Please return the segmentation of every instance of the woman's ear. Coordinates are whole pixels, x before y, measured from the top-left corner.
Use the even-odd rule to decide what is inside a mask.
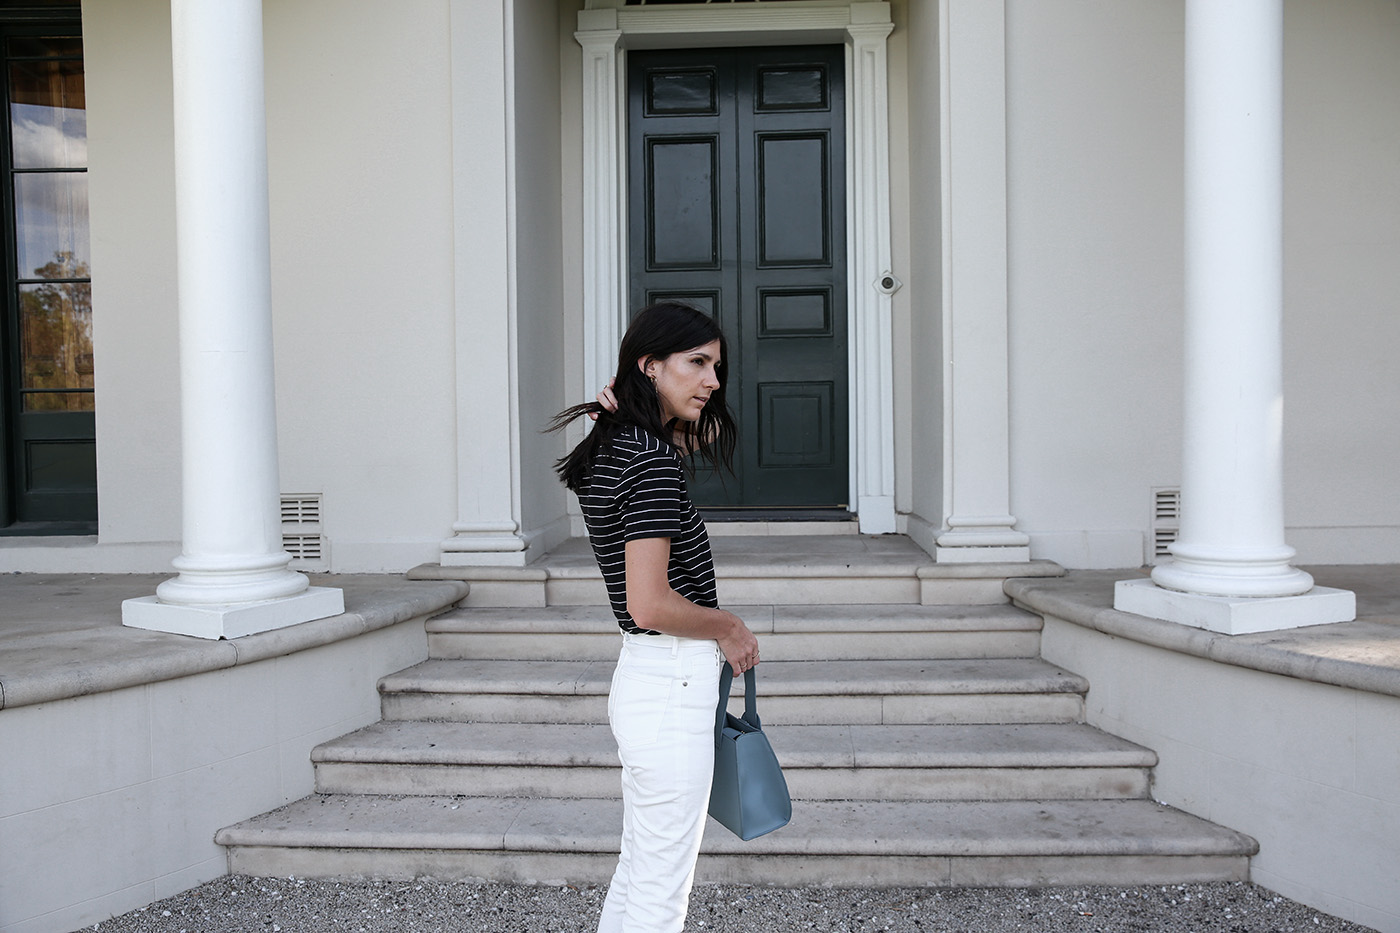
[[[650,356],[638,357],[637,364],[638,368],[644,376],[651,378],[650,366],[654,363],[654,357]]]

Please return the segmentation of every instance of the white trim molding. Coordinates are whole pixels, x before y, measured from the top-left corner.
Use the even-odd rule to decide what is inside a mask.
[[[892,277],[890,209],[887,39],[893,29],[887,4],[856,4],[851,9],[848,52],[848,265],[848,302],[850,322],[851,380],[851,411],[854,499],[862,533],[879,534],[896,532],[894,497],[892,288],[882,281]]]
[[[847,45],[848,217],[848,308],[851,355],[851,493],[863,534],[896,532],[894,502],[893,351],[890,289],[881,285],[892,265],[889,194],[887,39],[893,28],[889,2],[836,2],[805,0],[776,4],[623,7],[614,0],[592,0],[579,15],[575,37],[583,49],[584,384],[578,388],[579,397],[590,397],[611,375],[626,313],[625,50],[676,47],[842,43]]]

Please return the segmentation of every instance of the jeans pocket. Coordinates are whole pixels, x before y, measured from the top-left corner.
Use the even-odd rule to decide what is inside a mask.
[[[657,742],[663,720],[669,708],[673,681],[671,677],[643,673],[622,669],[616,672],[610,698],[610,721],[614,735],[620,747],[634,748]]]

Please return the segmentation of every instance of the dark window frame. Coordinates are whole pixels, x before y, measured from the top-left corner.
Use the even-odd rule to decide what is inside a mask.
[[[29,60],[83,60],[84,54],[53,56],[8,55],[8,40],[13,37],[36,36],[82,38],[81,10],[77,3],[63,2],[48,4],[0,0],[0,90],[6,108],[0,123],[0,165],[4,183],[0,185],[0,250],[4,251],[5,293],[0,302],[0,537],[54,535],[95,534],[98,526],[95,504],[89,515],[52,520],[20,521],[18,502],[22,467],[17,448],[20,441],[18,422],[25,394],[40,395],[62,390],[24,389],[20,361],[20,328],[19,295],[21,287],[39,284],[90,284],[90,277],[46,279],[19,273],[17,251],[15,176],[27,174],[88,173],[88,167],[14,168],[9,107],[11,62]],[[92,393],[92,389],[68,390]]]

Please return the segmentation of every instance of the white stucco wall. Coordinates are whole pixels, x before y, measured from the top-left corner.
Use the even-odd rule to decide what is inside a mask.
[[[1285,5],[1285,113],[1284,363],[1288,377],[1285,422],[1285,490],[1289,540],[1305,563],[1366,563],[1400,561],[1400,499],[1394,465],[1400,458],[1400,382],[1393,359],[1400,337],[1400,143],[1400,5],[1391,0],[1288,0]]]
[[[267,110],[280,458],[284,492],[323,494],[323,528],[330,542],[331,568],[340,571],[398,570],[438,557],[438,542],[449,534],[455,506],[450,108],[446,0],[420,0],[392,5],[299,0],[265,9]],[[169,4],[163,0],[89,0],[83,7],[89,129],[100,524],[97,538],[9,538],[0,546],[0,568],[7,570],[162,571],[179,550],[181,506],[173,143]]]
[[[1032,554],[1074,567],[1130,567],[1141,563],[1152,487],[1179,483],[1181,393],[1183,30],[1181,3],[1068,2],[1051,5],[1013,0],[1007,5],[1009,251],[1012,511],[1032,538]]]
[[[1181,444],[1183,11],[1175,0],[1130,4],[1093,0],[1049,4],[1011,0],[1007,6],[1013,511],[1033,541],[1033,554],[1074,567],[1130,566],[1142,562],[1153,487],[1179,485]],[[1392,471],[1400,435],[1389,429],[1400,415],[1400,387],[1383,358],[1400,337],[1400,270],[1392,260],[1400,237],[1400,110],[1393,105],[1400,78],[1400,8],[1388,0],[1351,0],[1327,4],[1298,0],[1285,7],[1285,236],[1286,524],[1300,562],[1379,562],[1400,560],[1400,503]]]
[[[551,416],[571,402],[563,365],[567,351],[563,297],[563,216],[561,120],[567,116],[561,105],[560,4],[555,0],[519,0],[515,13],[515,154],[517,249],[517,318],[520,428],[519,432],[522,524],[526,532],[543,535],[545,547],[554,546],[569,533],[565,491],[552,472],[553,461],[563,454],[561,437],[541,432]]]
[[[456,498],[454,398],[451,147],[448,10],[444,0],[416,0],[388,5],[370,0],[299,0],[265,6],[265,41],[279,434],[283,491],[323,494],[323,525],[334,571],[398,570],[438,558],[438,543],[450,534]]]
[[[448,1],[294,0],[265,10],[279,430],[284,491],[322,493],[333,570],[398,570],[435,558],[458,513],[452,170],[452,107]],[[1182,10],[1179,0],[1123,4],[1107,0],[1007,0],[1007,74],[1012,511],[1038,555],[1078,568],[1142,562],[1152,487],[1177,485],[1180,471]],[[1286,6],[1286,478],[1288,535],[1302,562],[1400,561],[1400,504],[1388,466],[1400,456],[1400,387],[1385,355],[1400,334],[1400,120],[1392,95],[1400,80],[1400,10],[1392,0],[1291,0]],[[10,539],[0,543],[0,569],[163,570],[178,549],[180,510],[169,6],[162,0],[89,0],[84,9],[89,99],[100,510],[99,539]],[[579,1],[521,0],[515,42],[518,491],[524,533],[560,534],[569,505],[547,469],[565,441],[536,433],[549,413],[592,394],[581,374],[581,169],[579,49],[572,36]],[[894,255],[906,286],[895,296],[897,505],[931,536],[943,519],[943,475],[937,4],[899,2],[890,49]],[[479,386],[480,404],[504,404],[500,386]]]
[[[89,152],[90,233],[92,253],[99,518],[98,538],[6,538],[0,561],[4,569],[106,569],[132,571],[162,569],[177,552],[181,518],[180,491],[178,377],[172,109],[169,4],[160,0],[88,0],[83,9]]]
[[[2,710],[0,744],[7,752],[0,790],[0,929],[4,933],[51,933],[84,928],[227,874],[227,852],[213,842],[216,830],[311,794],[314,782],[310,751],[317,745],[380,719],[377,680],[427,657],[422,616],[354,638],[260,661],[133,687]]]
[[[1161,759],[1153,774],[1153,797],[1256,838],[1261,848],[1249,866],[1252,881],[1296,900],[1386,933],[1400,932],[1400,888],[1396,884],[1396,839],[1400,832],[1400,792],[1393,778],[1400,761],[1394,737],[1400,721],[1400,698],[1238,667],[1106,634],[1048,615],[1042,637],[1042,656],[1089,679],[1091,686],[1086,702],[1087,722],[1155,750]]]

